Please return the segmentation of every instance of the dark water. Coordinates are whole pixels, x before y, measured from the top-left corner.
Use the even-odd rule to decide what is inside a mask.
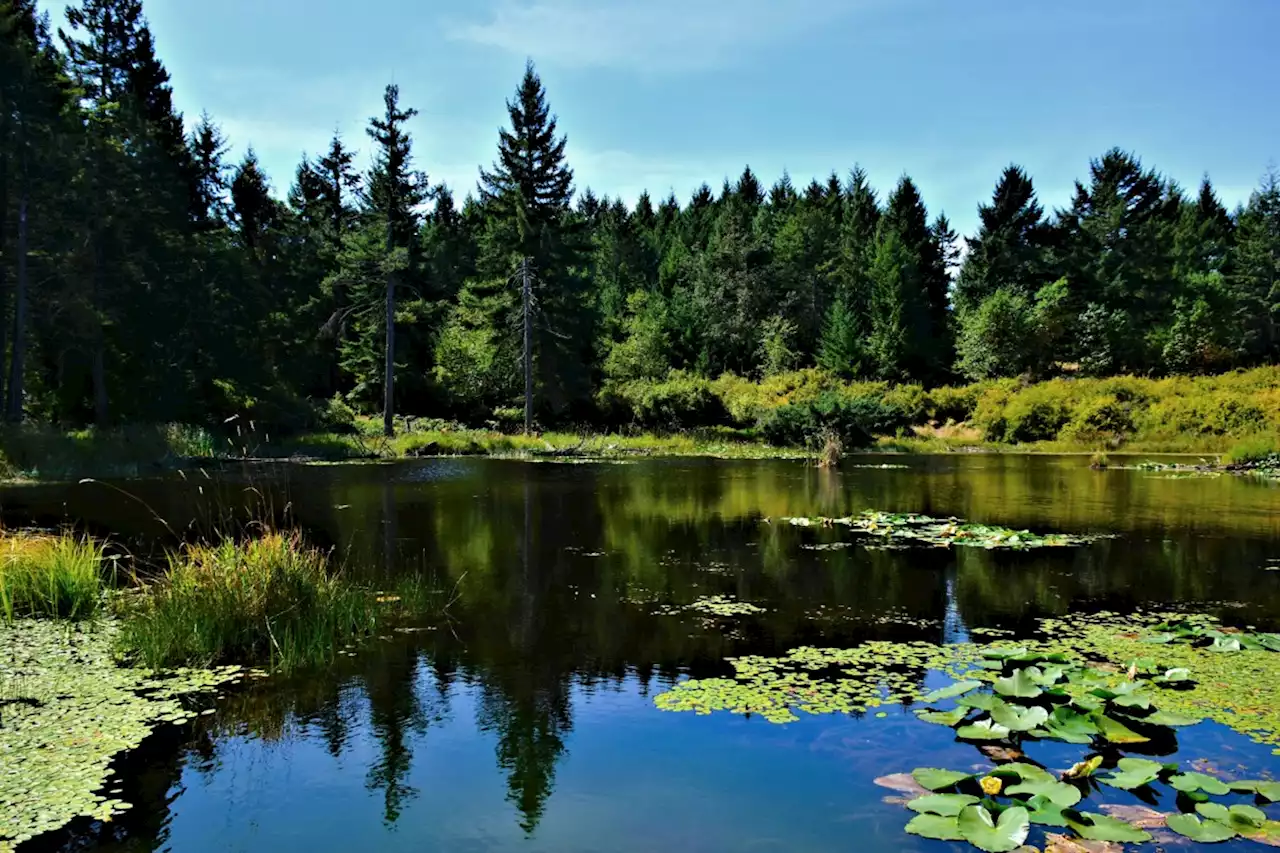
[[[794,462],[649,461],[630,464],[545,464],[489,460],[436,460],[390,465],[268,468],[122,484],[128,496],[100,484],[30,487],[0,491],[5,523],[78,521],[143,553],[177,533],[232,524],[244,503],[262,502],[346,556],[351,569],[374,577],[426,569],[456,596],[450,625],[378,642],[328,672],[233,695],[197,728],[160,734],[120,766],[133,812],[107,827],[81,827],[67,844],[82,849],[204,851],[869,851],[969,849],[905,836],[906,810],[885,803],[872,778],[921,765],[965,767],[983,758],[943,728],[917,722],[906,708],[890,708],[886,718],[810,717],[786,726],[724,714],[701,716],[658,711],[651,699],[681,676],[727,673],[726,655],[781,652],[799,645],[848,646],[869,638],[958,641],[973,627],[1025,628],[1044,615],[1192,603],[1241,623],[1280,628],[1280,486],[1232,477],[1176,479],[1137,471],[1094,472],[1078,457],[950,456],[853,460],[908,468],[819,471]],[[1089,547],[1020,553],[935,549],[888,551],[805,549],[831,535],[764,521],[790,515],[841,515],[866,508],[921,512],[1044,531],[1116,533]],[[1280,758],[1220,725],[1206,724],[1179,733],[1183,753],[1261,774],[1280,774]],[[654,611],[648,601],[682,604],[710,594],[729,594],[772,608],[729,632]],[[1067,764],[1079,757],[1079,747],[1042,745],[1035,758]]]

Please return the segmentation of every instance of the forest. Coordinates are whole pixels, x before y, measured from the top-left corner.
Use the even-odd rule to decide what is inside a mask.
[[[56,23],[38,13],[33,0],[0,0],[0,395],[6,420],[61,425],[144,423],[215,424],[240,414],[282,430],[318,429],[356,413],[396,413],[516,426],[522,418],[527,350],[535,420],[544,427],[628,420],[616,411],[620,388],[684,377],[761,379],[809,367],[843,379],[936,386],[1006,377],[1204,374],[1280,361],[1280,177],[1271,169],[1244,206],[1228,211],[1208,180],[1186,189],[1119,147],[1092,159],[1066,208],[1046,211],[1026,170],[1010,164],[979,206],[980,228],[963,242],[943,214],[931,216],[916,184],[905,173],[894,187],[873,187],[857,165],[799,187],[785,174],[769,186],[749,167],[717,189],[706,183],[689,198],[641,196],[634,206],[577,186],[548,96],[531,62],[507,104],[509,119],[474,190],[432,183],[429,152],[415,150],[407,125],[416,113],[391,84],[363,139],[334,138],[327,151],[299,163],[282,199],[251,149],[236,163],[214,116],[181,116],[139,0],[83,0]]]

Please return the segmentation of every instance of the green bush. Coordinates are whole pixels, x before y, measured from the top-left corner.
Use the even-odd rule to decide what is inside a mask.
[[[1251,436],[1235,444],[1222,458],[1223,463],[1229,465],[1256,465],[1269,464],[1280,460],[1280,437],[1273,433],[1268,433]]]
[[[1088,398],[1075,409],[1070,421],[1062,431],[1061,438],[1082,441],[1094,441],[1105,437],[1122,438],[1129,436],[1134,432],[1134,423],[1131,407],[1111,394],[1104,394],[1100,396]]]
[[[672,430],[721,425],[727,421],[728,415],[720,399],[713,391],[710,380],[681,371],[673,371],[663,382],[641,380],[606,384],[598,398],[599,407],[613,423],[631,423],[645,428],[659,430]]]
[[[860,397],[849,399],[834,393],[827,393],[811,402],[781,406],[763,417],[759,425],[761,435],[771,444],[778,446],[813,446],[825,440],[828,435],[835,435],[846,448],[870,446],[874,435],[895,432],[905,424],[901,412],[872,397]]]
[[[974,384],[960,387],[945,386],[933,389],[928,392],[926,402],[926,416],[928,420],[943,424],[948,422],[961,423],[971,419],[977,406],[979,397],[987,386],[983,384]]]

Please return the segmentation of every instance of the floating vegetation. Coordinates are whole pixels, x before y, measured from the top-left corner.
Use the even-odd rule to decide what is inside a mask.
[[[1114,739],[1126,737],[1118,726],[1166,725],[1160,720],[1211,719],[1280,752],[1280,654],[1245,649],[1228,655],[1186,644],[1152,645],[1141,638],[1151,627],[1178,617],[1158,613],[1124,617],[1106,612],[1040,621],[1041,634],[1051,639],[1020,641],[1016,649],[1024,655],[1078,655],[1105,685],[1083,681],[1050,687],[1087,703],[1090,690],[1117,686],[1115,675],[1133,669],[1142,689],[1126,705],[1111,698],[1091,697],[1101,702],[1105,712],[1093,724]],[[857,713],[891,701],[923,701],[927,692],[920,687],[926,670],[940,670],[956,679],[993,681],[995,670],[983,668],[983,649],[975,644],[939,645],[924,643],[873,642],[851,649],[798,649],[778,658],[754,657],[731,659],[735,677],[684,681],[654,698],[659,708],[674,711],[756,713],[775,723],[797,720],[796,713]],[[1082,736],[1087,726],[1063,713],[1054,718],[1046,721],[1050,729]],[[1139,707],[1146,697],[1154,711]],[[1204,625],[1217,624],[1206,617],[1199,617]],[[1158,689],[1158,701],[1151,700],[1152,689]],[[1007,651],[1016,648],[1003,639]]]
[[[954,670],[961,664],[970,663],[959,658],[961,647],[945,647],[923,642],[908,643],[872,642],[853,649],[842,650],[802,647],[781,658],[752,656],[730,659],[736,677],[686,680],[654,698],[658,708],[670,711],[692,711],[701,715],[723,710],[738,714],[758,714],[771,722],[783,723],[797,721],[796,711],[810,714],[863,713],[873,708],[896,703],[908,704],[924,697],[923,675],[926,670]],[[976,660],[976,648],[970,647]]]
[[[61,827],[80,816],[107,822],[131,805],[104,794],[112,760],[120,752],[137,747],[156,726],[188,721],[198,714],[183,703],[182,698],[211,692],[245,674],[240,667],[200,670],[182,669],[164,673],[118,667],[112,656],[118,628],[111,620],[72,624],[19,619],[10,625],[0,625],[0,778],[0,851],[7,851],[35,836]]]
[[[919,544],[941,547],[965,546],[992,549],[1022,550],[1047,547],[1066,547],[1086,544],[1100,537],[1062,534],[1037,534],[1030,531],[963,522],[957,518],[939,519],[912,513],[898,514],[875,511],[865,511],[859,515],[840,518],[812,517],[795,517],[781,519],[791,525],[803,527],[845,526],[865,535],[866,539],[857,543],[869,547],[908,547]]]
[[[1173,621],[1166,621],[1152,626],[1143,638],[1145,642],[1156,644],[1184,643],[1218,652],[1236,652],[1244,650],[1263,650],[1280,652],[1280,634],[1250,633],[1234,629],[1219,629],[1203,618],[1192,617]]]
[[[747,602],[740,601],[731,596],[720,595],[702,596],[689,604],[681,605],[663,605],[655,611],[661,615],[668,615],[689,612],[701,613],[708,616],[723,617],[729,617],[758,614],[766,612],[766,608]]]

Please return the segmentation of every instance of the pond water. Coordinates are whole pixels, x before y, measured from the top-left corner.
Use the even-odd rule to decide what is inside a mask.
[[[1280,622],[1280,486],[1256,478],[1173,476],[1133,470],[1091,471],[1082,457],[958,456],[853,458],[837,473],[786,461],[664,460],[567,464],[471,459],[349,466],[270,466],[111,484],[38,485],[0,490],[5,524],[77,522],[143,553],[164,543],[169,532],[231,525],[245,502],[258,501],[346,557],[348,570],[378,578],[426,568],[453,597],[448,624],[377,641],[327,671],[230,693],[213,717],[157,735],[119,763],[124,798],[136,806],[116,822],[61,834],[49,845],[93,850],[256,851],[874,851],[973,849],[904,835],[908,813],[871,780],[918,766],[968,767],[986,760],[976,749],[897,705],[861,716],[809,714],[786,726],[725,713],[704,716],[658,710],[652,699],[683,677],[730,674],[726,656],[783,653],[798,646],[849,647],[869,639],[963,641],[974,628],[1029,629],[1038,617],[1183,604],[1274,632]],[[1113,534],[1088,546],[1017,552],[963,548],[819,549],[840,534],[777,523],[785,516],[838,516],[868,508],[918,512],[1046,532]],[[1181,753],[1256,776],[1280,776],[1280,757],[1222,725],[1207,722],[1178,732]],[[763,613],[718,621],[661,611],[708,595],[729,595],[768,608]],[[1081,748],[1046,744],[1035,758],[1070,765]]]

